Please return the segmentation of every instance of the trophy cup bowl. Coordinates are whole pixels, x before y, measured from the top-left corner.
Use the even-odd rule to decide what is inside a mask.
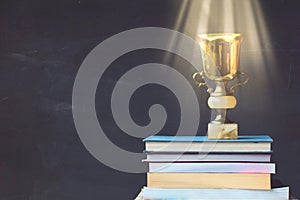
[[[232,122],[226,117],[227,109],[233,109],[236,105],[236,99],[233,95],[235,87],[245,85],[248,80],[247,74],[239,71],[239,65],[240,49],[242,41],[242,37],[241,34],[235,33],[219,33],[215,34],[202,34],[198,36],[197,40],[200,45],[203,65],[203,72],[196,72],[193,76],[194,82],[199,86],[207,86],[210,96],[207,103],[212,110],[212,120],[208,125],[208,139],[236,139],[238,136],[238,124]],[[245,77],[245,81],[236,83],[229,88],[228,87],[228,83],[233,81],[236,77]]]

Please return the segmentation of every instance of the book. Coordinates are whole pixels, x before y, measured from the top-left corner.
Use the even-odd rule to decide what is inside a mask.
[[[273,140],[269,136],[265,135],[256,135],[258,136],[252,135],[254,136],[239,136],[238,139],[224,140],[208,140],[207,136],[151,136],[143,140],[145,143],[146,151],[154,151],[185,152],[193,151],[200,152],[229,152],[227,151],[236,152],[271,152],[271,144]]]
[[[154,188],[144,187],[141,196],[146,200],[154,199],[165,200],[179,200],[177,199],[184,200],[200,200],[208,199],[206,200],[217,199],[236,199],[241,200],[239,199],[273,200],[285,200],[289,199],[289,187],[284,187],[276,188],[269,190],[256,190],[234,189],[180,189],[176,189]]]
[[[145,154],[146,152],[147,158],[142,161],[149,162],[270,162],[271,160],[271,151],[269,152],[201,152],[164,152],[148,151],[144,151]]]
[[[143,197],[143,193],[144,189],[143,187],[137,196],[136,196],[134,200],[143,200],[144,198]]]
[[[256,189],[267,190],[271,189],[270,174],[256,173],[258,174],[238,173],[153,173],[149,172],[147,175],[147,186],[157,188],[222,188],[245,189]]]
[[[275,164],[273,163],[149,163],[149,172],[164,172],[169,173],[176,172],[180,172],[187,173],[185,172],[196,173],[268,173],[275,174]]]

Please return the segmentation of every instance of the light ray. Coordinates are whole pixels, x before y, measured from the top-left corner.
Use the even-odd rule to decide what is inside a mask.
[[[262,8],[260,0],[182,0],[182,5],[178,13],[177,19],[174,25],[174,29],[182,32],[196,39],[198,34],[211,33],[228,33],[232,32],[241,33],[244,39],[242,46],[241,57],[241,71],[246,71],[255,76],[254,84],[260,87],[261,94],[265,92],[273,81],[277,79],[276,69],[272,68],[275,60],[272,47],[271,38]]]

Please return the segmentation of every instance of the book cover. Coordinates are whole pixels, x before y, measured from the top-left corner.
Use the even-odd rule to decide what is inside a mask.
[[[271,143],[269,142],[213,142],[160,142],[146,142],[145,145],[147,151],[159,151],[166,152],[164,151],[175,152],[196,152],[194,151],[203,152],[229,152],[227,151],[236,152],[269,152],[271,149]]]
[[[149,162],[270,162],[271,160],[271,152],[202,152],[204,153],[196,152],[158,152],[160,151],[155,152],[151,151],[153,152],[145,152],[147,156],[147,159],[142,161]]]
[[[144,139],[143,141],[146,142],[223,142],[227,143],[242,142],[264,142],[271,143],[274,141],[273,140],[270,136],[266,135],[240,135],[239,134],[238,139],[223,140],[210,140],[206,137],[208,136],[161,136],[153,135],[155,136],[150,136]]]
[[[169,173],[177,172],[186,173],[268,173],[275,174],[275,163],[149,163],[149,172],[160,172],[160,173],[164,172]]]
[[[142,195],[144,199],[148,199],[171,200],[179,200],[177,199],[186,200],[193,200],[208,199],[206,200],[215,199],[238,199],[238,200],[242,199],[270,200],[285,200],[289,199],[289,187],[285,187],[275,188],[271,190],[257,190],[235,189],[205,189],[207,188],[199,189],[176,189],[154,188],[144,187]]]

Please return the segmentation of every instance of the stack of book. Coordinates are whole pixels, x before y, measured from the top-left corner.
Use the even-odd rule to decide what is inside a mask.
[[[275,163],[271,163],[271,155],[272,151],[271,147],[272,139],[266,135],[240,136],[235,140],[208,140],[206,136],[150,136],[144,140],[146,148],[145,152],[148,157],[143,161],[149,163],[149,171],[147,174],[147,187],[144,187],[138,199],[241,199],[288,199],[289,191],[288,187],[271,189],[271,174],[275,174]]]

